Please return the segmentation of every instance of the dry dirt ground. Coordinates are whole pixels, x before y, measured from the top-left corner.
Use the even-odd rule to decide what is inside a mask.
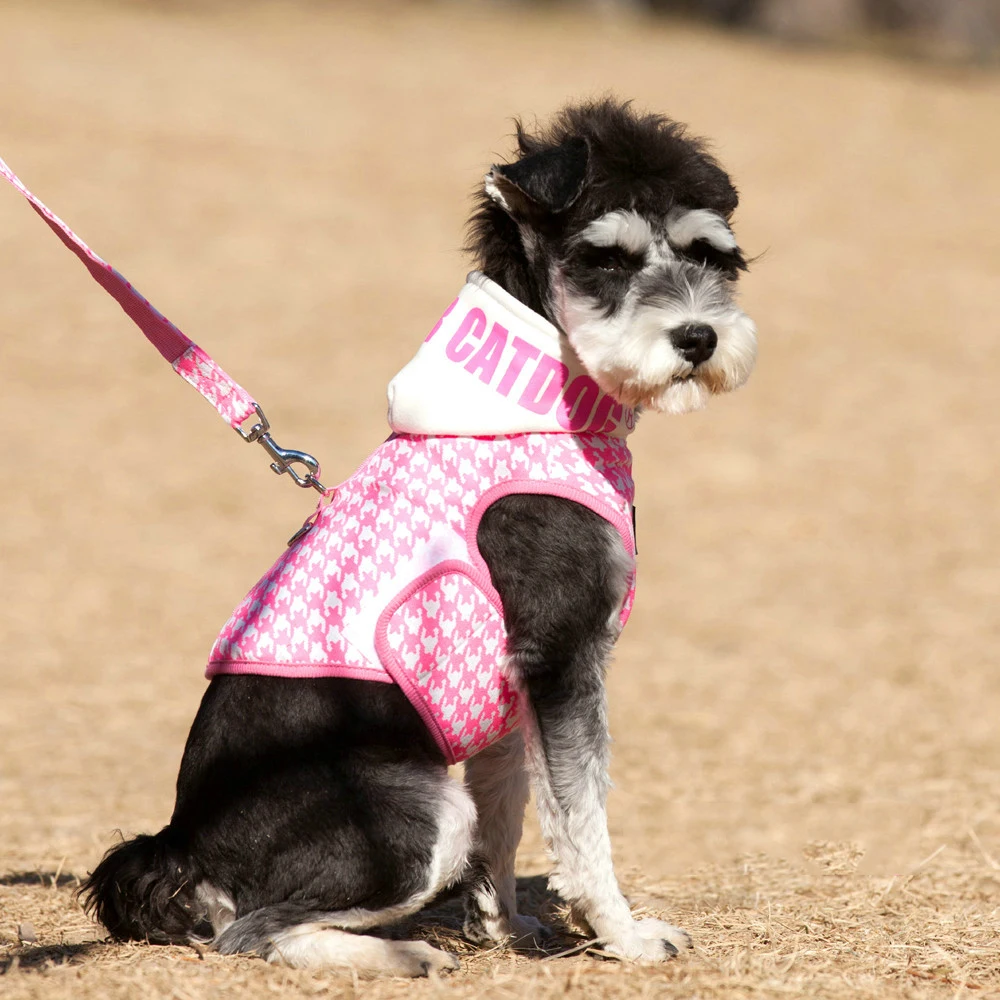
[[[1000,994],[1000,504],[997,500],[1000,262],[1000,79],[843,53],[796,52],[686,27],[454,5],[35,4],[0,5],[0,153],[46,201],[265,403],[280,443],[316,451],[331,482],[345,477],[384,434],[384,388],[462,281],[461,229],[471,187],[507,144],[511,114],[546,115],[568,97],[614,91],[696,125],[733,173],[744,196],[736,224],[744,248],[762,256],[745,280],[745,304],[762,331],[759,369],[745,390],[689,418],[645,418],[634,437],[641,556],[639,598],[610,679],[615,749],[610,819],[621,879],[635,904],[687,927],[695,953],[659,969],[626,968],[587,953],[542,959],[464,947],[447,908],[422,919],[416,931],[458,949],[465,967],[443,981],[366,983],[178,949],[110,945],[81,912],[72,892],[116,834],[157,829],[167,820],[184,735],[204,687],[200,668],[217,629],[313,503],[274,475],[164,363],[11,189],[0,189],[0,417],[3,430],[0,734],[0,988],[3,998],[411,997],[934,997]],[[518,860],[525,908],[559,919],[542,877],[549,863],[532,819]],[[17,943],[18,926],[31,923],[38,941]]]

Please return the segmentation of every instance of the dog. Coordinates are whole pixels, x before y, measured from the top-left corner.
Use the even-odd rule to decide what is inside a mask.
[[[455,956],[421,941],[395,940],[381,932],[455,886],[465,895],[465,936],[474,942],[543,941],[548,929],[516,909],[514,861],[532,776],[542,830],[555,861],[550,883],[608,953],[628,961],[661,962],[689,945],[687,933],[659,919],[635,919],[615,879],[605,808],[609,752],[604,679],[610,653],[632,604],[635,553],[627,435],[641,411],[683,414],[746,382],[756,357],[756,327],[735,301],[736,279],[748,266],[729,224],[739,198],[727,174],[682,124],[610,98],[568,106],[535,133],[516,123],[517,156],[487,173],[470,221],[468,247],[479,268],[390,387],[390,437],[320,510],[236,611],[213,648],[207,689],[186,742],[171,822],[157,835],[141,835],[111,848],[82,888],[86,906],[117,940],[210,944],[221,953],[248,953],[296,967],[349,967],[364,975],[416,976],[457,968]],[[461,784],[446,768],[464,760]]]

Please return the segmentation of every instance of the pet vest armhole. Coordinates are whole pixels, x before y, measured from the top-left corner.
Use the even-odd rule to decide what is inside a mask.
[[[613,526],[621,538],[623,546],[630,557],[634,557],[636,553],[634,530],[634,506],[622,496],[620,505],[613,504],[610,499],[600,498],[574,486],[541,480],[512,480],[495,485],[481,495],[466,524],[466,541],[477,571],[489,581],[489,571],[478,549],[478,528],[483,515],[491,505],[504,496],[522,494],[537,494],[554,496],[571,500],[593,511]]]
[[[637,551],[635,536],[635,507],[623,495],[619,506],[607,498],[600,498],[571,485],[535,480],[516,480],[496,485],[482,495],[467,521],[466,530],[466,541],[477,571],[489,581],[489,570],[478,548],[478,527],[483,515],[490,505],[505,496],[520,494],[536,494],[556,496],[576,502],[596,513],[615,528],[629,557],[634,559]],[[636,575],[633,567],[619,617],[619,627],[623,629],[629,617],[634,600]],[[491,584],[488,590],[495,594]]]

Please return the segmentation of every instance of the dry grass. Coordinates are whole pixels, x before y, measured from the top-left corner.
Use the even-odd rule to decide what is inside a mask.
[[[89,987],[104,996],[169,995],[181,997],[262,995],[277,988],[285,995],[462,995],[553,998],[566,993],[614,998],[699,995],[724,998],[759,996],[861,997],[926,996],[967,990],[986,997],[999,989],[1000,948],[996,928],[996,900],[1000,885],[999,871],[943,849],[896,878],[875,878],[857,873],[858,847],[818,842],[805,846],[806,863],[783,862],[763,856],[747,857],[727,866],[705,866],[677,879],[652,882],[634,875],[627,882],[640,911],[668,912],[696,935],[697,953],[662,969],[625,968],[601,958],[584,940],[565,931],[551,956],[477,952],[460,939],[456,910],[435,910],[407,929],[462,956],[463,971],[441,983],[357,983],[349,975],[276,970],[249,959],[231,959],[190,949],[101,944],[71,897],[74,879],[54,884],[51,876],[25,875],[3,893],[18,901],[10,910],[33,915],[40,943],[9,948],[6,984],[15,996],[77,997]],[[562,915],[543,891],[544,879],[522,880],[524,907],[559,923]]]
[[[107,945],[74,903],[73,889],[120,827],[153,830],[168,818],[181,743],[204,685],[198,669],[221,621],[301,520],[310,500],[278,481],[163,364],[12,191],[0,191],[0,421],[5,433],[0,614],[5,643],[0,702],[0,996],[13,997],[441,996],[935,997],[1000,995],[1000,681],[997,674],[1000,531],[996,462],[1000,352],[991,317],[1000,297],[997,178],[1000,81],[994,76],[930,72],[859,55],[798,53],[684,28],[443,6],[7,4],[0,9],[0,152],[48,202],[265,403],[280,443],[317,451],[331,482],[347,475],[384,431],[383,388],[459,284],[466,194],[518,112],[544,115],[569,96],[616,89],[711,134],[744,193],[736,227],[748,252],[765,254],[746,281],[746,305],[762,326],[762,362],[747,390],[690,419],[644,421],[635,439],[641,561],[639,599],[610,680],[615,751],[610,821],[622,879],[635,902],[688,928],[697,951],[661,969],[626,968],[587,953],[553,957],[470,952],[457,938],[453,910],[426,915],[416,929],[463,951],[464,971],[439,982],[359,984],[342,975],[296,973],[183,949]],[[560,916],[541,879],[548,865],[533,822],[519,856],[525,909]],[[37,942],[16,942],[22,924],[32,923]]]

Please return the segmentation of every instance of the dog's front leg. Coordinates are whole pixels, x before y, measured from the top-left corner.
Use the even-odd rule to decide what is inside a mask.
[[[524,742],[520,732],[515,731],[465,762],[465,783],[471,794],[477,810],[476,853],[485,870],[474,872],[466,893],[465,935],[472,940],[502,942],[540,943],[550,932],[535,918],[517,914],[516,909],[514,862],[522,832],[524,811],[529,795],[529,785],[524,762]]]
[[[660,920],[635,920],[616,882],[606,816],[608,736],[604,678],[608,658],[618,631],[618,616],[632,567],[616,531],[594,512],[569,500],[543,495],[505,497],[489,508],[480,524],[478,542],[504,606],[510,667],[527,701],[522,714],[542,830],[555,856],[556,868],[550,882],[611,953],[633,960],[659,961],[670,957],[689,944],[686,933]]]
[[[658,919],[635,920],[615,876],[607,824],[606,805],[608,751],[603,683],[566,689],[554,698],[534,700],[534,725],[529,724],[528,744],[540,825],[557,863],[549,884],[571,905],[575,917],[588,925],[607,951],[628,960],[659,961],[672,957],[691,944],[686,932]],[[603,673],[603,665],[594,660],[584,668]]]

